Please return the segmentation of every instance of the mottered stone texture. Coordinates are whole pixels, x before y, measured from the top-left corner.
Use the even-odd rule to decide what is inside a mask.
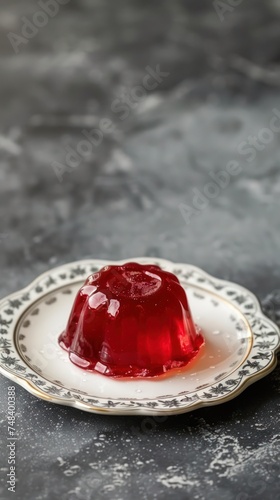
[[[280,8],[277,0],[241,2],[233,8],[229,1],[221,2],[117,0],[71,0],[60,5],[57,14],[40,16],[40,2],[2,0],[0,8],[0,292],[2,297],[26,285],[40,273],[62,263],[89,257],[115,259],[151,255],[194,264],[219,277],[235,281],[249,288],[258,295],[271,319],[280,322],[279,265],[280,233],[280,180],[279,157],[280,133],[280,68],[279,64]],[[16,494],[7,491],[7,389],[12,383],[1,376],[1,468],[0,498],[73,500],[188,499],[227,500],[274,499],[279,497],[280,416],[279,366],[271,375],[253,385],[237,398],[226,404],[168,418],[101,416],[53,405],[35,398],[16,385],[17,470]],[[86,143],[86,134],[92,133],[99,144]],[[45,25],[37,29],[32,20]]]

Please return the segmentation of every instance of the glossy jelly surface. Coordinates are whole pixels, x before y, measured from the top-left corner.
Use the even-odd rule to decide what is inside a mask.
[[[196,329],[192,319],[185,291],[176,276],[155,265],[146,265],[130,262],[123,265],[105,267],[89,277],[77,294],[66,329],[59,337],[59,344],[69,352],[70,361],[86,370],[94,370],[110,377],[151,377],[163,374],[172,369],[184,366],[196,355],[203,342],[203,337]]]

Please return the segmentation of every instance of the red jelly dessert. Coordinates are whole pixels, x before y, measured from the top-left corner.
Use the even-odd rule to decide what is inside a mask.
[[[176,276],[155,265],[144,265],[132,262],[121,265],[106,266],[88,278],[78,293],[66,329],[59,337],[59,344],[69,352],[70,361],[84,369],[96,371],[111,377],[151,377],[162,374],[171,369],[185,366],[197,353],[203,342],[203,337],[196,329],[191,316],[185,291],[180,284]]]

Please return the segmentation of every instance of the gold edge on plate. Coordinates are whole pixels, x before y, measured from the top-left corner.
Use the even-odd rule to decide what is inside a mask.
[[[194,402],[184,407],[157,411],[157,410],[130,409],[126,410],[122,408],[117,409],[96,407],[83,403],[74,399],[67,399],[51,396],[38,388],[32,382],[0,365],[0,371],[9,378],[14,380],[31,393],[38,397],[47,401],[69,406],[77,407],[84,410],[99,413],[132,414],[154,415],[159,414],[175,414],[182,413],[203,407],[222,403],[230,400],[239,394],[255,381],[264,377],[274,369],[277,363],[277,353],[280,349],[280,335],[278,326],[263,313],[259,300],[254,294],[245,288],[238,284],[213,277],[204,271],[191,265],[185,264],[178,264],[158,258],[150,258],[150,259],[177,266],[196,270],[217,282],[225,283],[243,290],[252,298],[257,306],[257,310],[254,314],[260,314],[262,318],[268,321],[275,330],[277,326],[278,340],[278,344],[272,352],[272,358],[269,364],[261,370],[256,373],[246,376],[237,388],[227,395],[205,401]],[[241,310],[227,298],[208,289],[191,283],[187,281],[181,280],[188,287],[195,288],[213,296],[223,302],[239,313],[244,321],[250,334],[247,338],[250,339],[250,344],[247,349],[247,353],[242,362],[223,378],[216,383],[220,382],[238,370],[238,369],[248,358],[252,348],[254,338],[254,334],[250,325],[243,311]],[[0,300],[0,307],[13,297],[17,297],[23,293],[31,290],[33,286],[52,273],[56,273],[65,268],[71,268],[71,265],[101,265],[105,262],[112,262],[114,261],[83,260],[66,264],[53,269],[42,274],[26,287]],[[25,365],[34,370],[21,355],[17,340],[15,337],[20,321],[27,311],[38,303],[43,302],[46,297],[68,286],[75,285],[84,281],[77,277],[72,280],[46,293],[40,294],[37,300],[31,303],[27,308],[23,309],[13,328],[12,338],[17,352]],[[41,374],[37,373],[41,378],[53,384]],[[59,386],[62,387],[67,390],[64,386]]]
[[[44,380],[57,386],[68,390],[65,386],[56,383],[44,377],[43,373],[37,372],[31,364],[26,360],[25,356],[21,351],[19,344],[18,333],[19,329],[26,318],[31,308],[35,307],[45,301],[47,296],[53,295],[65,288],[79,283],[83,283],[83,279],[78,281],[66,283],[49,292],[44,294],[32,303],[23,311],[21,313],[14,327],[13,334],[13,340],[17,353],[22,361],[27,366]],[[239,369],[249,356],[253,345],[254,335],[250,325],[246,317],[242,311],[229,300],[212,291],[197,285],[188,284],[184,281],[181,281],[183,287],[191,288],[205,293],[224,303],[238,314],[244,322],[247,329],[248,335],[245,337],[247,341],[247,348],[243,358],[238,365],[234,367],[222,378],[217,382],[220,382]],[[198,391],[195,390],[189,393],[191,394]],[[211,384],[207,387],[210,387],[215,384]],[[152,400],[155,398],[149,398]]]
[[[187,413],[202,408],[210,406],[214,406],[225,403],[235,398],[245,390],[257,380],[260,380],[273,371],[277,364],[277,356],[274,355],[269,365],[262,370],[245,378],[238,387],[229,394],[216,398],[210,400],[196,401],[180,408],[177,407],[172,410],[168,409],[162,409],[158,410],[152,409],[147,410],[142,408],[131,408],[127,410],[120,408],[112,408],[96,407],[86,403],[83,403],[74,399],[67,399],[51,396],[42,391],[29,381],[19,375],[0,366],[0,371],[3,375],[8,376],[9,379],[14,381],[24,388],[30,393],[43,400],[65,406],[69,406],[89,412],[94,413],[102,413],[120,415],[163,415],[173,415]]]

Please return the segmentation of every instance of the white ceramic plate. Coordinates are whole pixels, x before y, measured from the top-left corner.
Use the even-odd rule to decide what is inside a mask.
[[[0,372],[38,397],[54,403],[72,406],[89,412],[119,414],[149,414],[153,415],[183,413],[205,406],[223,403],[238,395],[250,384],[272,371],[277,362],[276,355],[280,342],[279,328],[263,315],[257,297],[239,285],[214,278],[196,267],[185,264],[176,264],[165,260],[152,258],[129,259],[142,263],[154,263],[177,275],[187,292],[190,306],[195,322],[202,328],[205,342],[197,357],[182,370],[156,378],[119,380],[82,370],[71,363],[66,352],[59,347],[57,342],[58,336],[65,327],[75,295],[85,278],[105,265],[118,263],[113,261],[88,260],[67,264],[44,273],[26,288],[0,301]]]

